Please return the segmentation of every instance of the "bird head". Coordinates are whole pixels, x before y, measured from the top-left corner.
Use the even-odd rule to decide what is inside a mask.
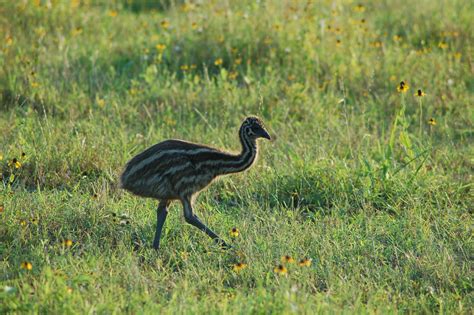
[[[262,121],[258,118],[253,116],[250,116],[245,119],[242,124],[241,128],[246,136],[251,139],[264,138],[270,140],[271,140],[271,138],[269,134],[266,130],[264,126]]]

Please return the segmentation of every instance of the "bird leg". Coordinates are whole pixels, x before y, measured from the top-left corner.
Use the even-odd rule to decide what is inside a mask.
[[[210,237],[219,245],[224,249],[227,249],[231,247],[222,239],[215,233],[204,224],[200,220],[197,216],[198,215],[193,214],[193,211],[191,203],[189,199],[183,199],[182,202],[183,204],[184,214],[186,222],[194,226],[203,231]]]
[[[163,226],[165,222],[168,213],[167,208],[169,206],[170,202],[167,200],[161,200],[159,204],[157,210],[157,223],[155,235],[153,244],[153,248],[157,250],[159,249],[161,235]]]

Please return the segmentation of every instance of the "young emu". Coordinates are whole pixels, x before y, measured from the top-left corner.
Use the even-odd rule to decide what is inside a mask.
[[[157,210],[157,223],[153,247],[158,250],[163,226],[167,216],[167,208],[172,200],[180,200],[183,206],[186,222],[202,230],[224,248],[228,248],[227,244],[216,234],[204,224],[200,220],[193,212],[192,202],[197,194],[212,182],[217,176],[244,171],[252,165],[257,155],[257,148],[256,139],[261,138],[271,139],[269,135],[265,129],[261,120],[255,117],[247,117],[240,127],[239,134],[242,150],[240,154],[234,155],[203,145],[177,140],[168,140],[157,144],[147,149],[130,160],[127,164],[125,170],[121,176],[121,187],[139,196],[154,198],[160,200]]]

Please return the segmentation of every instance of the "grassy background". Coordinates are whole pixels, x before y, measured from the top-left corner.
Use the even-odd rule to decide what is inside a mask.
[[[48,1],[0,1],[0,167],[2,178],[0,185],[0,226],[1,312],[85,313],[96,312],[238,313],[337,312],[424,312],[473,313],[472,175],[473,171],[473,54],[474,4],[470,1],[201,1]],[[180,205],[174,204],[165,226],[161,252],[151,250],[157,201],[137,198],[118,189],[117,177],[127,160],[148,146],[168,138],[181,138],[235,151],[239,150],[237,131],[243,118],[250,113],[262,117],[275,140],[261,143],[260,159],[249,171],[221,179],[200,195],[195,207],[206,223],[228,240],[231,227],[240,228],[241,235],[233,241],[235,250],[221,253],[202,232],[184,223]],[[314,259],[311,268],[288,264],[288,276],[278,276],[273,271],[283,254]],[[407,93],[396,92],[402,79],[411,86]],[[245,262],[248,268],[235,273],[232,264]],[[32,270],[20,269],[23,261],[32,263]],[[419,88],[427,94],[422,99],[413,95]],[[67,238],[73,241],[72,247],[62,245]]]

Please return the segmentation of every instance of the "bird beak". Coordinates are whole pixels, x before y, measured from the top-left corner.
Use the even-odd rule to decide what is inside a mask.
[[[260,133],[261,133],[260,136],[266,139],[271,140],[271,138],[267,131],[266,132],[263,128]]]

